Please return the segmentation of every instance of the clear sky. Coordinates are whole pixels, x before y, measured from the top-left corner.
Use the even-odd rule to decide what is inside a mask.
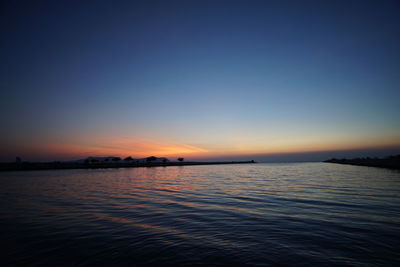
[[[0,100],[1,113],[0,160],[12,160],[18,155],[24,160],[73,159],[94,155],[108,155],[142,157],[151,155],[172,157],[183,156],[188,159],[243,157],[254,155],[284,154],[343,150],[400,148],[400,1],[207,1],[2,1],[0,12],[1,27]]]

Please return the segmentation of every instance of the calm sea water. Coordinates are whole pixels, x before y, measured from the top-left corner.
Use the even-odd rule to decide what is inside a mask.
[[[103,266],[180,265],[229,266],[286,265],[307,266],[314,265],[383,266],[400,266],[400,171],[322,163],[299,163],[295,164],[257,164],[84,170],[69,170],[10,172],[0,173],[0,201],[1,265],[50,266]]]

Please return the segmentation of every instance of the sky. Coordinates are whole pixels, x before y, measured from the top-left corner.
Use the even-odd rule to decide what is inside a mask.
[[[1,37],[0,48],[0,161],[13,161],[17,155],[24,160],[65,160],[104,155],[142,157],[149,156],[184,157],[188,159],[211,159],[249,158],[289,160],[311,160],[332,155],[368,155],[400,152],[400,1],[194,1],[2,1],[0,9]]]

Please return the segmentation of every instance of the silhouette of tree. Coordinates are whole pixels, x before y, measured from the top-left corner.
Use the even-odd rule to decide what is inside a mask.
[[[152,156],[145,159],[147,160],[145,161],[149,162],[157,160],[157,157]]]
[[[128,157],[127,157],[123,160],[126,161],[131,161],[134,159],[130,156]]]
[[[185,158],[181,157],[177,159],[178,161],[183,162],[185,160],[183,159]]]

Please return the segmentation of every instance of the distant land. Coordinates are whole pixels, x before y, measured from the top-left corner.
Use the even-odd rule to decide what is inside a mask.
[[[253,160],[245,161],[206,161],[202,162],[192,161],[185,161],[184,158],[179,158],[175,161],[172,161],[167,158],[151,156],[145,158],[135,159],[131,157],[127,157],[123,159],[119,157],[110,156],[108,157],[90,157],[83,159],[72,161],[63,161],[41,162],[34,162],[22,161],[18,156],[14,162],[0,163],[0,171],[27,170],[40,170],[63,169],[83,169],[106,168],[119,168],[142,167],[176,166],[199,165],[233,164],[242,164],[257,163]]]
[[[323,162],[332,163],[344,164],[362,166],[376,167],[387,168],[396,169],[400,169],[400,155],[393,155],[395,156],[390,156],[382,158],[372,158],[368,157],[364,158],[343,159],[339,159],[333,158],[325,161]]]

